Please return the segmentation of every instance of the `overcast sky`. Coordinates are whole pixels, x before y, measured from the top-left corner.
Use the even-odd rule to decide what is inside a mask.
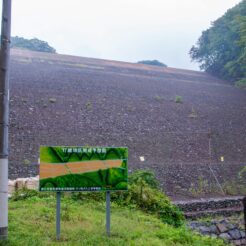
[[[27,38],[31,38],[36,37],[46,41],[57,50],[58,53],[82,56],[117,60],[135,62],[146,59],[157,59],[165,63],[171,67],[191,69],[197,69],[198,65],[191,63],[188,53],[190,48],[197,40],[203,30],[209,28],[211,21],[215,20],[224,14],[226,10],[236,5],[241,0],[86,0],[13,0],[12,13],[12,36],[21,36]]]

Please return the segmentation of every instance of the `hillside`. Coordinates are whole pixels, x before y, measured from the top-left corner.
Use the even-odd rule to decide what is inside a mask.
[[[38,151],[40,145],[78,145],[127,146],[129,150],[129,169],[148,168],[154,169],[165,191],[174,198],[178,198],[189,195],[190,190],[199,179],[212,187],[217,186],[214,174],[222,185],[229,181],[238,180],[238,173],[246,163],[246,92],[230,85],[226,82],[213,77],[205,73],[180,69],[156,67],[146,65],[95,59],[17,50],[12,50],[11,57],[10,92],[10,178],[38,175]],[[178,95],[181,103],[174,102]],[[144,156],[145,161],[141,162],[139,156]],[[208,190],[213,193],[218,190]],[[221,156],[225,158],[221,163]]]

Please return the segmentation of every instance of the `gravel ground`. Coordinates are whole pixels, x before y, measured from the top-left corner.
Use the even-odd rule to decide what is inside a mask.
[[[149,168],[154,170],[164,190],[173,198],[190,197],[192,188],[201,186],[202,193],[206,188],[208,193],[216,193],[218,188],[217,181],[223,185],[229,182],[237,182],[239,172],[246,164],[246,91],[238,89],[226,82],[213,77],[205,73],[171,68],[162,68],[144,65],[78,57],[48,54],[17,50],[12,50],[10,82],[11,91],[10,102],[10,166],[9,173],[11,178],[33,176],[38,174],[39,145],[62,145],[125,146],[129,148],[129,171],[141,168]],[[139,156],[145,156],[145,161],[141,162]],[[221,156],[225,158],[221,163]]]

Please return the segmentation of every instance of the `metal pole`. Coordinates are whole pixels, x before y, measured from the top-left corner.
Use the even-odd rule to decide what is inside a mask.
[[[9,67],[10,45],[10,40],[11,18],[11,0],[3,0],[2,5],[2,15],[1,38],[0,66],[0,240],[5,240],[8,236],[8,139],[9,105]]]
[[[110,191],[106,191],[106,230],[107,236],[110,236]]]
[[[60,238],[60,204],[61,196],[61,192],[57,192],[57,196],[56,207],[56,239],[59,240]]]

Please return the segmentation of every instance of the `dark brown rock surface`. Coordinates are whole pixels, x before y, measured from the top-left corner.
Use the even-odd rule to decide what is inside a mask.
[[[213,77],[205,73],[171,68],[161,68],[139,64],[135,64],[95,59],[12,50],[11,61],[10,88],[10,178],[33,176],[38,174],[39,145],[86,145],[109,146],[127,146],[129,150],[129,171],[139,168],[150,168],[155,170],[163,188],[170,195],[174,197],[184,197],[192,185],[198,186],[198,176],[210,184],[216,184],[214,174],[221,183],[237,178],[239,172],[246,163],[246,91],[238,89],[226,82]],[[181,103],[175,103],[175,96],[181,96]],[[140,161],[139,156],[145,156],[145,162]],[[225,158],[221,163],[221,156]]]

